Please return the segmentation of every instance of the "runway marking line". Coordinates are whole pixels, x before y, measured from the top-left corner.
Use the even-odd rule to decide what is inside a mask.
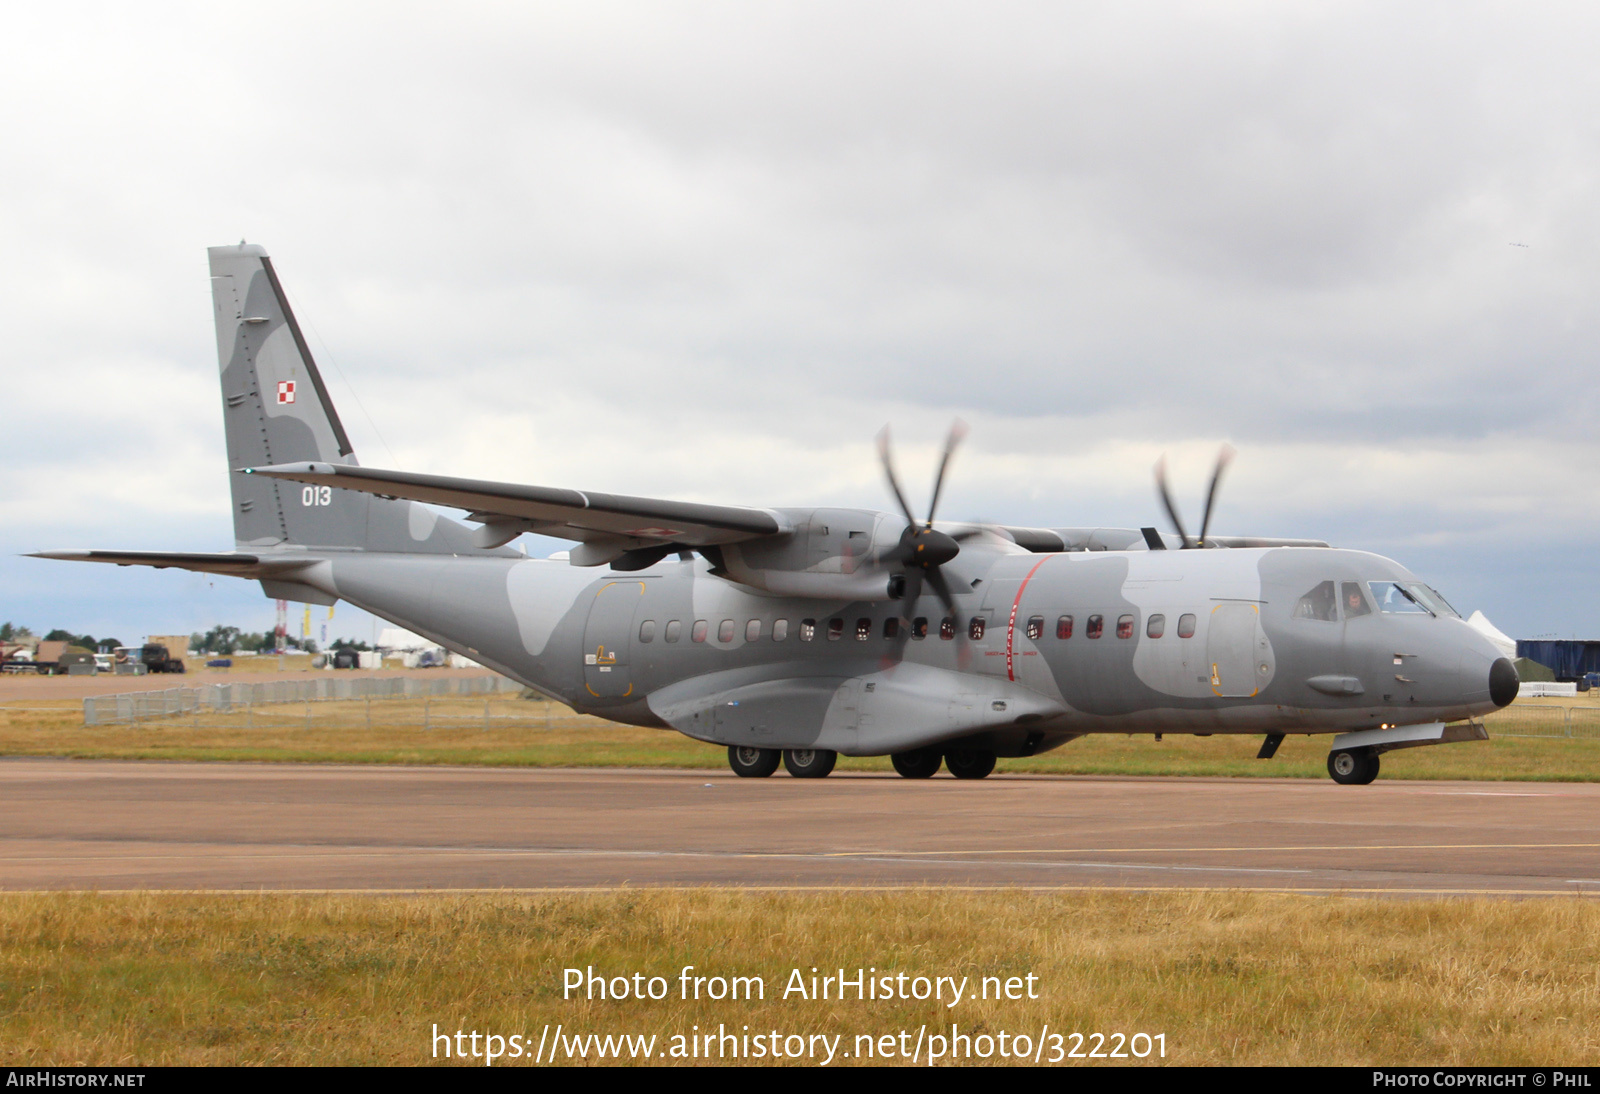
[[[1369,845],[1350,844],[1314,845],[1179,847],[1048,848],[905,851],[870,850],[860,851],[820,852],[829,857],[875,856],[889,854],[900,856],[928,856],[970,854],[1010,855],[1019,854],[1164,853],[1191,852],[1312,851],[1339,851],[1460,850],[1565,849],[1600,849],[1600,843],[1547,843],[1489,844]]]
[[[1292,895],[1539,896],[1600,898],[1600,892],[1547,889],[1502,889],[1263,886],[1259,887],[1053,885],[848,884],[844,885],[742,885],[624,884],[604,886],[513,888],[389,888],[358,889],[339,888],[169,889],[0,889],[0,900],[7,896],[76,895],[115,896],[129,895],[252,896],[320,895],[422,896],[495,895],[503,896],[662,891],[699,893],[784,892],[1074,892],[1097,893],[1120,892],[1155,893],[1262,893]]]

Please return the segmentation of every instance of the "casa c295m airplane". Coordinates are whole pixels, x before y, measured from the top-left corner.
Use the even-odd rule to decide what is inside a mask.
[[[951,431],[926,519],[915,518],[892,471],[886,431],[879,446],[898,512],[842,508],[752,508],[680,502],[367,468],[359,465],[265,249],[246,243],[209,249],[236,550],[217,554],[90,550],[42,552],[38,557],[185,569],[259,580],[267,597],[323,604],[346,600],[585,712],[627,723],[668,728],[726,748],[737,775],[827,776],[838,755],[889,755],[901,776],[983,778],[1001,757],[1033,756],[1089,733],[1262,734],[1268,759],[1287,733],[1334,734],[1327,769],[1338,783],[1370,783],[1388,749],[1487,738],[1474,717],[1508,705],[1519,691],[1516,670],[1436,592],[1392,560],[1313,541],[1207,536],[1220,461],[1198,538],[1186,534],[1158,473],[1176,537],[1152,529],[1036,528],[932,520],[959,429]],[[565,558],[533,559],[507,545],[527,531],[574,541]],[[466,524],[439,516],[429,504],[464,510]]]

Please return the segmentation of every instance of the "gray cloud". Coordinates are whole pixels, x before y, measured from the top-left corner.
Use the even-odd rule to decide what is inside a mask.
[[[217,546],[227,535],[203,246],[249,236],[272,249],[366,463],[765,505],[822,500],[885,505],[869,438],[893,419],[908,463],[927,462],[953,414],[975,423],[950,511],[1034,523],[1151,523],[1150,463],[1167,449],[1197,484],[1224,437],[1243,449],[1223,514],[1230,529],[1324,536],[1449,569],[1508,629],[1591,629],[1595,602],[1523,564],[1529,552],[1556,552],[1577,587],[1600,526],[1583,473],[1599,455],[1585,398],[1595,379],[1600,90],[1589,53],[1598,17],[1582,6],[1523,12],[1485,6],[885,5],[483,5],[445,12],[425,6],[285,6],[269,22],[218,8],[85,6],[24,12],[0,50],[0,101],[9,168],[0,179],[0,326],[10,390],[4,423],[17,466],[50,471],[0,498],[8,549],[58,543],[67,532],[97,544]],[[0,586],[38,610],[62,594],[33,562],[3,563]]]

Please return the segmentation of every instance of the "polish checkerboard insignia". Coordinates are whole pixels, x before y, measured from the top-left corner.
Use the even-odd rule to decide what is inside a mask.
[[[295,402],[295,381],[278,381],[277,386],[277,404],[291,404]]]

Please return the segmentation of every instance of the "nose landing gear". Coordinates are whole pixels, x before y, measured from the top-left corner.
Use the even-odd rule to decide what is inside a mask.
[[[1334,781],[1342,785],[1368,785],[1378,776],[1380,764],[1378,752],[1370,748],[1353,748],[1329,752],[1326,768]]]

